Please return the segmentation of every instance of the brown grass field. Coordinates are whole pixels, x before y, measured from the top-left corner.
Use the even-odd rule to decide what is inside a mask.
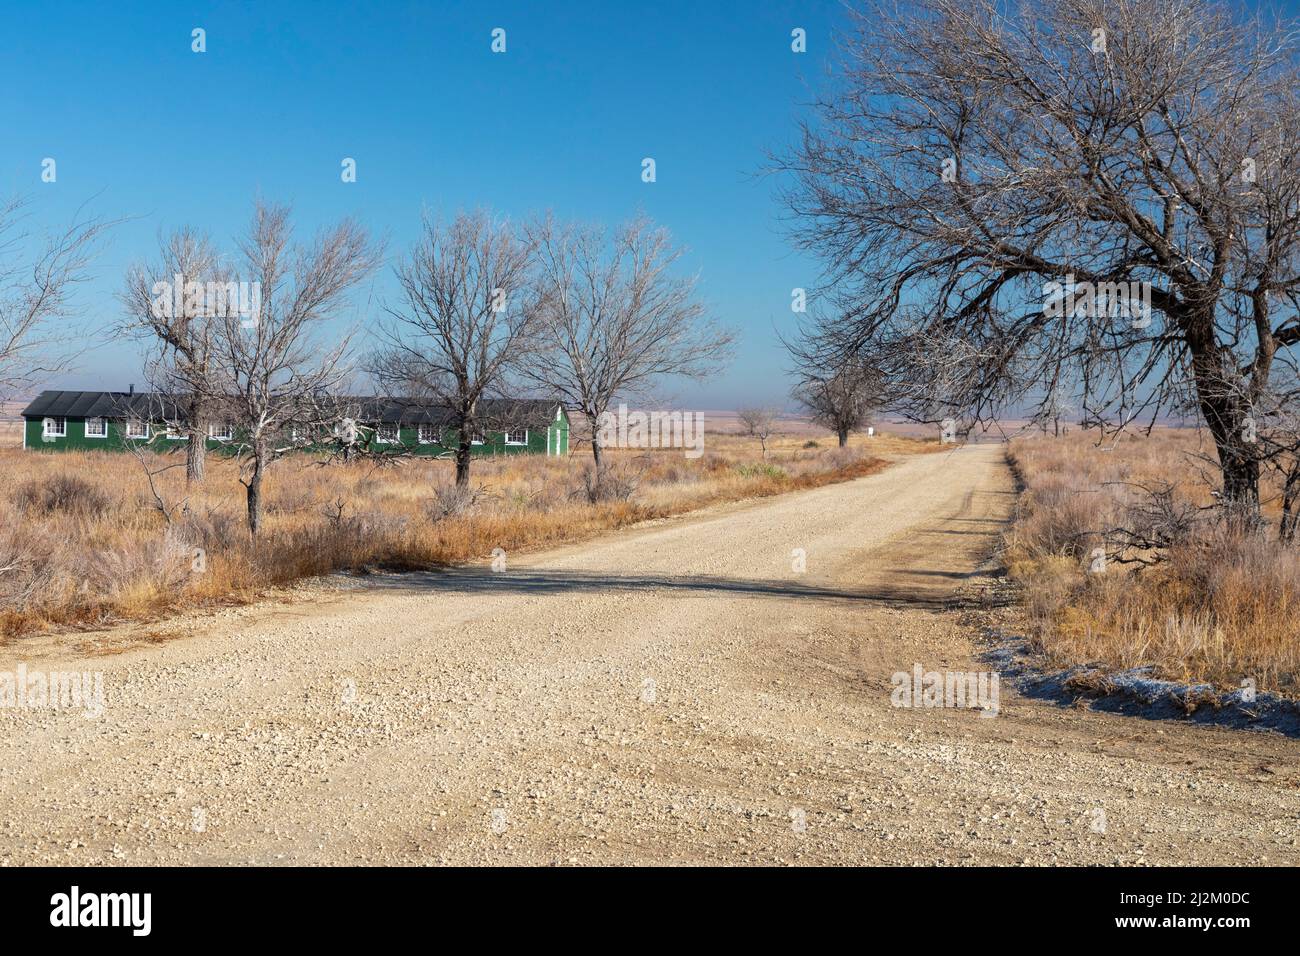
[[[1013,440],[1009,454],[1025,486],[1015,524],[1006,536],[1006,562],[1013,579],[1023,585],[1035,644],[1056,667],[1095,663],[1112,670],[1149,666],[1163,679],[1211,683],[1221,690],[1237,689],[1249,677],[1261,689],[1300,697],[1300,555],[1277,541],[1276,489],[1264,486],[1264,514],[1270,525],[1258,534],[1231,534],[1216,520],[1213,509],[1201,512],[1193,528],[1160,552],[1124,550],[1125,557],[1164,558],[1148,566],[1108,562],[1103,573],[1090,573],[1091,553],[1097,546],[1113,550],[1128,539],[1105,531],[1144,525],[1151,499],[1142,488],[1171,487],[1173,504],[1190,508],[1213,505],[1214,453],[1206,433],[1192,429],[1163,429],[1151,435],[1100,439],[1097,432],[1076,432],[1060,438],[1034,437]]]
[[[22,424],[21,411],[28,403],[24,401],[11,401],[9,402],[0,402],[0,448],[17,446],[21,447],[22,441]]]
[[[170,522],[156,506],[141,464],[131,455],[107,452],[43,453],[0,447],[0,641],[45,628],[95,627],[120,620],[148,620],[189,608],[252,600],[274,587],[329,572],[424,568],[486,558],[498,547],[509,553],[582,539],[602,531],[727,501],[776,494],[872,474],[886,463],[876,455],[934,449],[939,445],[890,436],[858,437],[844,450],[830,436],[786,435],[772,439],[765,460],[755,439],[710,434],[702,457],[688,460],[680,450],[616,451],[610,453],[616,495],[592,504],[585,491],[591,455],[583,449],[564,459],[523,456],[475,461],[471,478],[476,497],[468,502],[454,493],[450,461],[409,460],[381,467],[369,462],[322,465],[306,456],[278,461],[267,478],[266,532],[252,543],[244,525],[244,498],[234,462],[210,456],[207,482],[187,493],[181,467],[156,478],[168,508],[181,506]],[[195,549],[203,550],[202,570],[195,570]]]

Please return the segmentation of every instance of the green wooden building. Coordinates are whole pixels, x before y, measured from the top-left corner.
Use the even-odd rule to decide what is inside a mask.
[[[160,451],[182,447],[188,440],[173,400],[155,393],[131,391],[121,392],[44,391],[24,409],[23,448],[38,450],[125,450],[129,443],[141,443]],[[403,398],[349,397],[335,400],[340,413],[334,434],[355,434],[357,443],[376,452],[390,451],[433,456],[448,455],[459,443],[458,433],[449,425],[452,416],[443,408]],[[486,423],[482,433],[471,437],[471,453],[476,456],[520,454],[568,455],[569,449],[569,417],[560,402],[541,399],[485,399],[479,403],[479,417]],[[216,414],[208,429],[207,446],[214,450],[236,450],[240,444],[237,427]],[[314,444],[295,433],[306,451]]]

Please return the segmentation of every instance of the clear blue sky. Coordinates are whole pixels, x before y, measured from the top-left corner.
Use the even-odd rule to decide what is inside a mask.
[[[693,408],[724,408],[747,402],[786,399],[788,388],[773,324],[789,325],[791,288],[815,285],[816,264],[790,249],[771,179],[759,175],[767,152],[792,142],[795,119],[819,82],[846,14],[837,2],[549,2],[545,3],[323,2],[196,3],[8,3],[0,38],[0,193],[32,198],[35,229],[65,224],[82,202],[104,217],[133,217],[114,232],[81,299],[87,317],[102,326],[117,315],[116,292],[127,264],[155,253],[157,232],[188,223],[204,228],[224,245],[245,223],[254,194],[294,204],[301,233],[350,213],[390,239],[390,254],[405,250],[416,233],[422,204],[442,213],[483,205],[514,218],[552,207],[561,216],[616,222],[643,209],[688,248],[685,269],[699,273],[702,296],[720,320],[740,330],[741,344],[729,370],[702,387],[676,386],[673,396]],[[140,379],[138,351],[129,344],[104,340],[83,359],[79,371],[55,383],[64,387],[118,387]],[[57,159],[57,183],[40,182],[42,158]],[[356,158],[358,182],[340,182],[342,158]],[[807,30],[808,53],[790,51],[793,28]],[[191,53],[191,29],[207,31],[207,53]],[[491,30],[507,30],[507,53],[491,53]],[[658,182],[641,182],[641,159],[656,159]],[[392,294],[387,269],[373,291]]]

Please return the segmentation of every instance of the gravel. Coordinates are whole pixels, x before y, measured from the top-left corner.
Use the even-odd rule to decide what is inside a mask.
[[[980,671],[977,629],[950,601],[957,589],[977,586],[1015,493],[998,445],[900,459],[879,475],[782,497],[725,505],[534,555],[510,555],[504,573],[483,565],[441,573],[325,579],[293,589],[278,600],[143,628],[34,638],[0,649],[0,669],[103,672],[105,709],[96,719],[76,710],[0,708],[0,864],[1010,864],[1300,864],[1300,794],[1294,742],[1277,735],[1136,719],[1017,697],[1005,683],[996,718],[968,709],[891,707],[891,675],[920,663],[929,671]],[[795,572],[794,549],[804,550],[807,571]]]

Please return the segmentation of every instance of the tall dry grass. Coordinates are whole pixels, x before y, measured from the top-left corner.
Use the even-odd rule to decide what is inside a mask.
[[[233,461],[210,458],[208,481],[187,493],[180,467],[155,479],[174,517],[170,522],[157,508],[140,463],[131,456],[104,452],[46,453],[0,448],[0,640],[45,627],[96,626],[122,619],[148,619],[197,605],[246,601],[272,587],[335,571],[425,568],[486,557],[497,547],[511,552],[581,539],[605,530],[736,499],[774,494],[867,475],[884,466],[874,453],[924,449],[923,443],[881,436],[840,451],[827,442],[807,447],[806,435],[777,441],[764,460],[755,441],[714,435],[704,456],[691,461],[679,451],[615,451],[602,500],[591,501],[589,456],[579,454],[563,459],[523,456],[475,461],[470,495],[456,491],[450,461],[407,461],[381,469],[366,461],[324,466],[305,456],[278,462],[268,478],[265,533],[253,542],[245,531],[243,494]]]
[[[1017,439],[1008,451],[1025,487],[1014,523],[1005,540],[1007,566],[1013,578],[1022,583],[1035,643],[1054,665],[1098,664],[1116,670],[1148,666],[1164,679],[1211,683],[1227,691],[1249,677],[1261,688],[1300,697],[1300,554],[1276,540],[1276,523],[1254,535],[1227,531],[1213,508],[1213,450],[1206,435],[1195,430],[1170,430],[1101,441],[1096,432]],[[1132,539],[1117,530],[1139,528],[1172,539],[1157,550],[1125,547]],[[1107,563],[1103,573],[1091,573],[1093,549],[1099,546],[1126,559],[1143,558],[1152,565]],[[1168,503],[1153,511],[1151,489],[1167,491]],[[1170,514],[1195,516],[1185,524],[1168,519]],[[1269,504],[1265,516],[1276,519],[1275,509]]]

